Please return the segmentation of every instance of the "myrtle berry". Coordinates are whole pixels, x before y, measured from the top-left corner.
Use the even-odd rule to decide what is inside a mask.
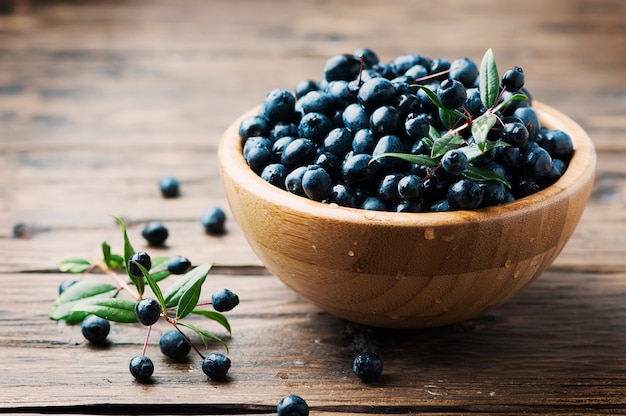
[[[466,89],[461,82],[448,79],[443,81],[437,91],[437,97],[443,106],[449,109],[455,109],[462,106],[467,99],[467,94]]]
[[[246,162],[255,173],[260,174],[267,165],[271,162],[272,158],[272,153],[270,148],[258,144],[253,146],[248,147],[244,155]]]
[[[161,193],[164,198],[174,198],[180,196],[180,186],[179,182],[175,177],[171,176],[164,176],[159,179],[159,185]]]
[[[316,91],[320,89],[319,85],[316,81],[310,80],[302,80],[295,85],[294,91],[296,98],[299,99],[308,93],[312,91]]]
[[[271,184],[280,188],[284,188],[285,182],[285,178],[287,174],[287,168],[283,165],[279,163],[273,163],[266,166],[261,173],[260,177],[267,182]]]
[[[128,262],[128,270],[131,276],[138,278],[142,278],[143,274],[137,265],[138,264],[142,265],[148,272],[151,268],[151,258],[149,254],[143,251],[141,252],[137,252],[133,254],[130,258]]]
[[[191,263],[189,259],[183,256],[173,256],[168,260],[167,264],[167,268],[170,273],[177,275],[186,273],[191,267]]]
[[[239,135],[244,142],[248,137],[260,136],[268,136],[270,129],[270,122],[264,117],[259,115],[247,116],[249,117],[244,118],[240,124],[239,131]]]
[[[375,51],[371,49],[367,48],[357,48],[353,53],[354,56],[360,59],[362,58],[364,63],[366,67],[372,67],[379,63],[379,58]]]
[[[160,317],[162,310],[160,303],[156,299],[150,298],[143,298],[135,304],[135,314],[138,321],[144,325],[150,326],[157,322]]]
[[[393,135],[399,133],[400,119],[400,115],[397,109],[392,106],[381,106],[373,111],[369,120],[369,128],[375,136],[380,137],[388,135]]]
[[[465,152],[459,149],[453,149],[447,151],[443,156],[441,160],[442,167],[449,175],[454,176],[458,176],[464,172],[468,166],[469,160]]]
[[[380,198],[371,196],[372,197],[366,197],[361,206],[361,209],[367,210],[382,211],[387,211],[388,209],[388,205],[382,200]]]
[[[352,143],[352,150],[354,154],[371,154],[377,143],[377,140],[370,130],[366,128],[357,131],[354,135]]]
[[[428,114],[421,114],[413,113],[406,117],[405,124],[405,130],[408,136],[416,140],[420,140],[428,135],[430,127],[430,122]]]
[[[503,87],[510,91],[515,92],[520,90],[524,87],[525,77],[523,70],[519,67],[515,66],[505,72],[502,76],[501,83]]]
[[[277,138],[274,142],[271,149],[272,155],[274,160],[280,161],[285,148],[296,138],[292,136],[282,136],[284,137]],[[297,135],[297,131],[295,134]]]
[[[202,365],[202,369],[205,374],[211,379],[216,380],[223,380],[226,376],[230,368],[231,364],[231,360],[223,354],[219,353],[211,353],[204,358]]]
[[[191,346],[182,334],[178,330],[174,329],[166,332],[161,336],[159,343],[161,352],[170,359],[177,361],[182,361],[188,354],[190,352]]]
[[[285,186],[286,190],[297,195],[302,196],[306,196],[302,187],[302,178],[304,174],[307,170],[307,166],[301,166],[291,171],[286,177],[285,180]]]
[[[400,116],[405,120],[409,115],[419,113],[420,109],[420,102],[416,95],[412,93],[405,93],[400,95],[397,99],[396,103],[396,107],[400,113]]]
[[[306,166],[312,163],[317,154],[318,147],[315,142],[307,138],[299,137],[287,145],[283,151],[280,162],[289,169],[293,169],[300,166]]]
[[[324,78],[327,82],[338,80],[342,80],[351,81],[357,76],[361,67],[359,58],[358,58],[351,54],[339,54],[328,59],[324,67]]]
[[[532,150],[523,156],[521,163],[522,168],[525,174],[531,179],[537,179],[549,173],[552,168],[552,159],[548,151],[540,147],[537,147]]]
[[[369,117],[366,111],[361,105],[356,103],[351,103],[353,104],[348,105],[342,113],[342,120],[345,127],[349,130],[353,132],[369,127]]]
[[[212,297],[212,305],[215,310],[219,312],[225,312],[231,310],[239,304],[239,300],[238,295],[228,289],[224,288],[217,291],[213,292]]]
[[[110,322],[103,318],[99,317],[95,315],[87,315],[83,320],[81,324],[81,331],[84,337],[90,342],[94,344],[100,345],[104,344],[108,335],[110,331]]]
[[[277,406],[277,412],[278,416],[308,416],[309,412],[309,407],[304,399],[297,395],[289,395],[282,398],[279,402]]]
[[[461,179],[453,184],[447,191],[447,196],[451,207],[459,209],[475,209],[480,207],[484,195],[484,191],[477,182],[467,179]]]
[[[169,235],[169,232],[165,225],[159,221],[151,221],[142,229],[142,235],[147,241],[149,245],[154,246],[162,246]]]
[[[337,204],[341,206],[356,208],[360,205],[360,199],[358,193],[352,188],[343,184],[339,183],[333,187],[333,189],[329,201]]]
[[[475,86],[477,82],[479,71],[477,66],[474,61],[468,58],[465,57],[454,60],[450,65],[449,78],[461,82],[466,88],[470,88]]]
[[[545,134],[542,144],[554,159],[569,160],[572,156],[574,152],[574,148],[572,140],[569,134],[561,130],[551,130]]]
[[[332,154],[338,157],[343,157],[351,148],[353,139],[353,135],[348,129],[344,128],[335,128],[329,132],[327,136],[324,138],[323,143],[324,151]]]
[[[211,207],[204,210],[200,217],[200,221],[206,233],[212,235],[219,235],[225,233],[225,228],[226,214],[221,208],[217,207]]]
[[[500,134],[503,141],[510,144],[515,147],[524,147],[528,141],[529,133],[526,127],[521,122],[517,121],[515,122],[509,122],[505,124],[502,129]]]
[[[371,111],[381,106],[388,105],[394,105],[397,98],[397,91],[393,84],[385,78],[381,77],[377,77],[364,82],[360,88],[357,97],[358,101],[366,110]]]
[[[421,196],[424,190],[422,178],[416,175],[410,174],[402,177],[398,183],[398,193],[401,198],[410,199],[417,198]]]
[[[283,122],[288,122],[294,119],[295,111],[295,104],[296,100],[293,94],[288,90],[280,88],[277,88],[267,93],[262,106],[261,114],[272,123]]]
[[[363,382],[373,382],[380,378],[383,370],[383,361],[378,355],[372,352],[364,352],[359,354],[354,358],[353,365],[353,371]]]
[[[307,93],[307,94],[296,101],[295,110],[303,116],[307,114],[312,113],[322,115],[327,118],[327,119],[333,115],[336,106],[333,101],[333,97],[324,91],[318,90]]]
[[[139,356],[135,356],[130,360],[129,367],[130,371],[134,378],[141,382],[144,382],[150,379],[154,371],[154,365],[151,359],[144,355]]]
[[[310,199],[317,201],[322,201],[328,198],[332,191],[332,181],[330,175],[321,167],[317,165],[310,165],[307,169],[302,178],[302,186],[305,193]]]
[[[66,279],[61,282],[58,288],[58,291],[59,295],[61,294],[68,288],[77,282],[77,280],[70,279]]]

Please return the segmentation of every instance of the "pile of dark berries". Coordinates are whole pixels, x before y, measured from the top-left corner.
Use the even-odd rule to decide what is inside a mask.
[[[243,156],[251,169],[267,182],[292,193],[318,201],[356,208],[404,212],[447,211],[461,209],[473,209],[502,204],[533,194],[557,181],[565,171],[574,151],[572,141],[567,133],[542,127],[525,84],[525,75],[521,68],[515,66],[499,76],[490,49],[480,66],[467,57],[454,60],[433,59],[417,54],[403,55],[383,64],[371,49],[358,49],[354,53],[336,55],[327,60],[321,81],[303,80],[291,90],[277,88],[267,94],[257,114],[243,119],[239,127]]]

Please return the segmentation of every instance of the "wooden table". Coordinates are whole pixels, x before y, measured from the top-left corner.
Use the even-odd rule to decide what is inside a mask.
[[[437,2],[352,0],[342,2],[310,1],[147,0],[41,1],[17,1],[0,19],[0,413],[272,413],[283,395],[300,394],[315,413],[537,414],[626,413],[626,229],[624,192],[626,185],[626,3],[618,0],[531,0],[506,4],[486,0]],[[588,131],[598,150],[596,187],[577,231],[553,266],[509,303],[468,322],[446,328],[399,332],[366,328],[329,316],[298,297],[264,269],[230,216],[225,236],[205,235],[198,217],[207,206],[227,207],[216,164],[216,144],[224,128],[243,111],[257,104],[272,87],[292,88],[300,79],[318,78],[327,57],[365,46],[376,50],[383,61],[412,52],[452,59],[465,55],[477,60],[491,46],[500,67],[523,66],[533,96],[567,113]],[[216,262],[205,285],[211,288],[229,287],[240,295],[241,304],[229,314],[234,333],[227,338],[233,365],[228,383],[212,382],[202,374],[199,359],[176,365],[159,354],[156,336],[147,348],[155,363],[154,384],[137,384],[128,372],[128,359],[142,350],[145,328],[114,323],[108,348],[94,348],[84,341],[78,326],[61,326],[47,317],[60,282],[68,276],[57,271],[59,262],[66,257],[96,255],[104,239],[121,252],[121,236],[111,213],[129,220],[129,236],[138,248],[146,248],[140,234],[145,220],[160,219],[171,230],[167,249],[150,249],[153,255],[184,254],[196,263]],[[384,359],[384,377],[368,386],[355,377],[350,368],[355,354],[366,349],[378,350]],[[159,195],[158,178],[167,173],[181,180],[182,197],[165,200]],[[13,236],[16,224],[24,225],[22,237]]]

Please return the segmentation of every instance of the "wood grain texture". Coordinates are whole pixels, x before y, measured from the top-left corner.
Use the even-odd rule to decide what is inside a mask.
[[[515,3],[393,0],[301,1],[103,0],[16,0],[8,15],[0,13],[0,291],[0,413],[272,413],[279,398],[288,393],[301,394],[318,414],[396,413],[459,414],[626,414],[625,385],[626,253],[626,154],[626,3],[616,0],[531,0]],[[204,234],[197,219],[205,206],[226,206],[215,153],[220,135],[235,117],[261,101],[266,92],[275,87],[292,88],[300,79],[319,78],[326,58],[364,46],[377,50],[382,60],[413,52],[452,59],[464,55],[478,60],[490,46],[500,67],[523,66],[533,97],[568,114],[588,132],[598,151],[597,180],[579,226],[551,268],[504,306],[462,324],[436,330],[395,332],[370,329],[333,318],[298,297],[267,272],[230,216],[227,235],[217,238]],[[149,347],[157,365],[154,385],[137,385],[127,372],[127,360],[141,350],[144,328],[114,325],[109,349],[94,349],[85,344],[77,327],[60,327],[46,316],[63,275],[56,268],[63,257],[96,253],[103,239],[121,251],[119,231],[110,213],[129,220],[131,237],[139,249],[141,225],[151,218],[163,219],[171,230],[167,248],[155,254],[185,254],[196,264],[214,260],[218,265],[208,282],[216,287],[227,286],[239,292],[243,303],[230,314],[234,332],[229,342],[233,366],[230,383],[210,383],[200,372],[197,360],[175,365],[160,357],[154,336]],[[366,348],[380,352],[386,362],[383,380],[368,387],[350,373],[351,357]],[[175,200],[162,200],[156,181],[165,173],[181,179],[183,196]],[[26,226],[24,238],[14,238],[13,227],[20,222]]]

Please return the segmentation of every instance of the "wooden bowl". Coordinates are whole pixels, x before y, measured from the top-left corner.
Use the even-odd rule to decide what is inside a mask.
[[[369,211],[316,202],[287,192],[265,182],[248,167],[243,157],[238,128],[242,118],[257,113],[255,108],[234,121],[224,134],[219,145],[218,155],[222,179],[233,217],[244,232],[248,242],[268,270],[297,293],[325,311],[342,318],[366,325],[390,328],[424,328],[453,324],[476,316],[505,302],[540,275],[555,259],[571,236],[581,217],[590,193],[595,172],[596,154],[591,140],[581,127],[565,115],[548,106],[535,102],[533,106],[544,126],[568,132],[574,141],[575,153],[565,174],[553,185],[533,195],[504,205],[469,211],[422,213],[404,213]]]

